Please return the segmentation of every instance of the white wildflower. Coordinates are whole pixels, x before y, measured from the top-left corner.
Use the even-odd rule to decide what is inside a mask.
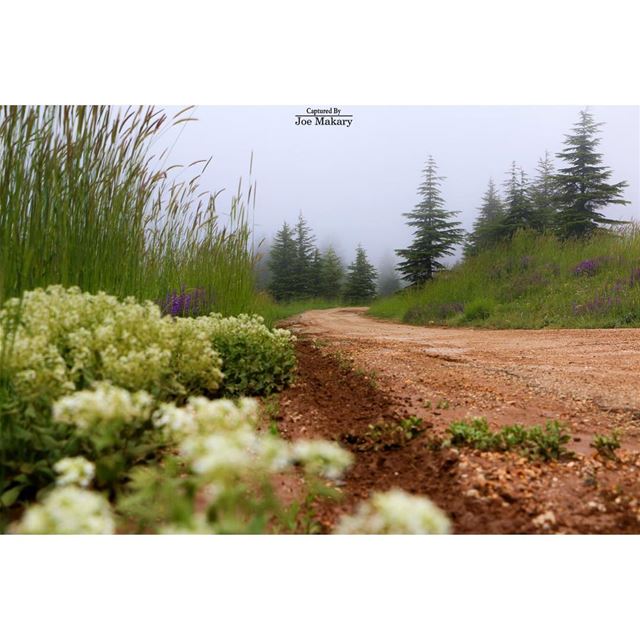
[[[292,456],[291,445],[287,442],[278,437],[270,435],[265,435],[260,437],[256,444],[256,465],[270,473],[277,473],[286,470],[290,465],[292,461]]]
[[[33,534],[112,534],[114,530],[114,521],[109,503],[101,494],[74,486],[65,486],[54,489],[44,500],[42,504],[34,505],[27,510],[16,529],[16,533]]]
[[[121,301],[104,293],[92,294],[82,292],[76,287],[52,286],[24,293],[22,300],[10,299],[0,308],[0,325],[15,324],[14,317],[19,316],[20,322],[12,338],[10,351],[6,363],[21,396],[28,398],[48,396],[54,399],[75,390],[77,384],[85,380],[109,380],[116,385],[131,390],[141,389],[181,396],[218,389],[222,378],[220,357],[213,347],[209,330],[191,319],[176,320],[162,315],[158,306],[150,302],[138,303],[133,297]]]
[[[153,399],[151,395],[144,391],[133,393],[115,386],[108,382],[96,383],[95,389],[82,391],[63,397],[53,404],[53,419],[58,422],[75,425],[78,429],[85,430],[102,424],[120,422],[127,424],[149,419],[153,405]]]
[[[188,524],[173,525],[169,525],[160,529],[159,533],[166,535],[205,535],[215,533],[207,520],[204,514],[196,513]]]
[[[236,475],[242,473],[251,468],[254,461],[252,453],[256,443],[256,434],[250,430],[243,430],[230,433],[216,433],[205,435],[198,435],[185,439],[180,446],[180,452],[190,463],[191,467],[196,474],[201,475],[215,476]]]
[[[414,496],[398,489],[394,489],[385,493],[376,493],[367,501],[360,504],[354,515],[342,517],[333,533],[339,534],[446,534],[450,532],[451,524],[445,513],[426,497]]]
[[[187,408],[192,411],[202,432],[233,431],[240,429],[256,427],[258,416],[258,405],[255,400],[248,398],[243,398],[237,402],[228,399],[210,400],[203,397],[191,397],[187,404]]]
[[[330,479],[336,479],[342,476],[348,467],[352,464],[353,458],[352,454],[335,443],[323,440],[302,440],[294,443],[292,450],[292,457],[295,462],[303,465],[308,472],[318,474]]]
[[[198,424],[194,412],[186,408],[178,408],[172,403],[163,403],[153,415],[153,423],[157,428],[165,430],[176,435],[181,438],[195,434],[198,430]]]
[[[54,469],[59,475],[56,481],[57,485],[61,486],[73,484],[83,487],[87,487],[93,479],[95,472],[95,465],[81,456],[64,458],[60,460],[54,465]]]

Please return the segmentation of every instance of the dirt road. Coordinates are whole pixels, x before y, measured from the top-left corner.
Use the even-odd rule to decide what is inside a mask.
[[[411,397],[443,396],[442,400],[449,402],[452,414],[484,415],[499,424],[517,421],[529,424],[546,419],[562,419],[570,423],[578,434],[605,431],[616,425],[625,431],[629,445],[637,442],[640,430],[640,329],[594,330],[497,330],[418,327],[380,321],[364,315],[365,309],[346,308],[306,312],[297,318],[294,327],[306,335],[330,340],[347,348],[359,365],[369,370],[375,370],[391,386]]]
[[[517,423],[529,426],[555,419],[567,425],[573,438],[569,446],[578,456],[571,462],[533,463],[513,454],[450,450],[434,452],[420,439],[394,451],[365,451],[353,445],[358,461],[345,486],[346,502],[335,512],[326,514],[328,523],[372,491],[396,486],[429,495],[450,513],[458,532],[620,532],[640,529],[640,330],[496,330],[413,327],[365,317],[363,308],[308,311],[287,323],[299,338],[300,375],[298,385],[283,394],[282,430],[291,437],[318,435],[349,443],[357,442],[370,424],[416,415],[428,426],[429,437],[443,435],[453,420],[484,416],[493,427]],[[616,462],[597,457],[591,445],[594,434],[609,434],[615,427],[621,435],[623,448]]]

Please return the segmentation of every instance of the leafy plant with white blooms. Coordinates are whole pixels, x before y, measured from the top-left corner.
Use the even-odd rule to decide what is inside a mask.
[[[412,495],[398,489],[394,489],[384,493],[375,493],[368,501],[361,503],[353,515],[343,516],[333,533],[338,534],[448,534],[451,528],[450,522],[445,513],[426,497]]]
[[[15,529],[15,533],[38,534],[114,534],[114,521],[109,502],[105,497],[98,493],[74,486],[65,486],[54,489],[44,500],[41,504],[34,505],[27,510],[19,525]]]
[[[95,465],[81,456],[70,458],[65,458],[59,461],[54,465],[54,469],[59,475],[55,483],[60,486],[75,485],[86,488],[90,484],[94,477],[95,473]]]
[[[213,400],[199,397],[190,399],[183,409],[166,402],[153,416],[153,424],[176,442],[177,456],[163,459],[162,468],[146,466],[132,470],[129,492],[120,499],[117,506],[131,527],[174,533],[260,533],[283,530],[299,530],[300,526],[310,527],[309,519],[314,501],[322,495],[334,495],[322,478],[338,479],[352,463],[352,455],[333,443],[322,441],[291,443],[271,434],[258,430],[258,403],[245,397],[237,401]],[[291,474],[301,467],[305,470],[305,486],[299,499],[285,505],[277,495],[276,480],[282,474]]]
[[[94,465],[83,457],[61,459],[54,466],[59,476],[56,483],[58,486],[48,493],[41,503],[29,507],[23,515],[21,521],[12,527],[12,532],[28,534],[112,534],[115,530],[115,522],[110,504],[104,496],[97,492],[86,489],[93,477]]]
[[[148,418],[156,403],[173,399],[182,404],[189,396],[272,392],[283,388],[292,378],[295,362],[292,336],[288,331],[268,329],[258,317],[224,318],[217,314],[195,318],[175,318],[164,315],[156,304],[128,298],[121,300],[105,293],[89,294],[75,287],[52,286],[23,293],[23,297],[7,300],[0,311],[0,433],[3,455],[0,471],[0,507],[8,507],[18,500],[32,498],[37,490],[54,481],[53,464],[61,458],[86,455],[95,461],[97,486],[114,488],[122,472],[163,445]],[[131,411],[140,412],[133,421]],[[229,385],[221,387],[226,375]]]
[[[243,314],[236,317],[223,317],[217,313],[209,316],[197,318],[196,322],[204,326],[215,349],[222,358],[224,375],[223,390],[226,395],[267,395],[281,390],[292,383],[296,362],[293,344],[296,338],[286,329],[269,329],[260,316]]]

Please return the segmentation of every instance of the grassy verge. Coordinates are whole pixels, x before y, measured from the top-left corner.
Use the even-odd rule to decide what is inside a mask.
[[[464,261],[421,288],[403,291],[393,296],[376,301],[369,310],[370,315],[419,325],[440,324],[455,326],[471,325],[501,328],[586,327],[615,327],[640,326],[640,233],[634,225],[619,236],[602,233],[584,241],[561,242],[551,235],[517,234],[511,242]]]
[[[319,309],[326,309],[343,306],[346,306],[338,300],[334,301],[318,298],[281,303],[276,302],[266,294],[260,294],[255,297],[253,304],[252,312],[262,316],[268,326],[272,326],[279,321],[301,313],[308,310]]]

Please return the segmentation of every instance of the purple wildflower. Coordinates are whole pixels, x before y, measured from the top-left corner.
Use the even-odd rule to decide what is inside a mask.
[[[599,260],[587,259],[589,260],[584,260],[577,265],[573,270],[574,275],[579,276],[591,276],[595,275],[599,267]]]
[[[183,284],[179,291],[172,291],[166,295],[164,299],[158,303],[164,313],[174,316],[180,316],[197,315],[204,310],[207,300],[206,291],[202,288],[197,288],[187,291]]]

